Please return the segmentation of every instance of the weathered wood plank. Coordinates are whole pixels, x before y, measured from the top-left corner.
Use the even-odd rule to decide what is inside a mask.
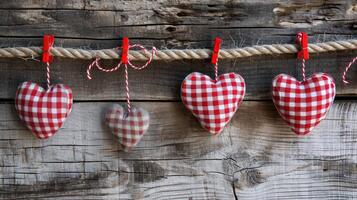
[[[25,45],[30,44],[39,45],[41,41],[36,40],[45,33],[53,33],[58,37],[57,44],[64,44],[71,47],[88,46],[102,48],[111,48],[118,45],[117,38],[126,35],[133,39],[132,41],[150,45],[154,45],[160,48],[198,48],[209,47],[213,38],[218,35],[226,41],[235,40],[236,42],[228,42],[223,45],[227,47],[238,45],[250,46],[258,43],[289,43],[294,42],[294,36],[298,30],[303,29],[309,33],[311,42],[338,39],[347,39],[356,33],[355,24],[356,16],[355,2],[351,0],[347,1],[313,1],[309,3],[296,1],[289,1],[283,2],[275,0],[263,1],[246,1],[234,2],[227,0],[223,0],[215,2],[198,0],[192,1],[129,1],[115,1],[107,0],[98,2],[86,0],[66,1],[57,2],[46,0],[39,1],[27,0],[20,3],[16,1],[0,3],[0,44],[11,45],[15,43]],[[89,41],[75,41],[75,39],[89,39]],[[8,39],[13,37],[14,41]]]
[[[129,75],[132,100],[180,100],[180,86],[183,79],[191,72],[198,71],[212,76],[214,73],[213,67],[206,61],[178,61],[174,62],[154,62],[149,68],[142,71],[129,70]],[[94,69],[92,74],[94,79],[90,80],[86,79],[86,68],[91,61],[85,61],[58,59],[51,66],[53,82],[60,82],[68,85],[73,89],[75,100],[125,100],[125,94],[123,69],[113,73],[104,73]],[[284,73],[292,75],[298,78],[301,77],[300,63],[292,55],[281,57],[258,57],[242,60],[232,60],[220,61],[219,66],[220,73],[231,72],[233,71],[242,75],[246,82],[246,100],[270,99],[271,80],[280,73]],[[18,59],[0,59],[0,98],[5,99],[14,98],[17,87],[21,82],[29,80],[36,82],[45,83],[45,68],[43,64],[33,61],[25,61]],[[323,54],[313,57],[306,63],[308,75],[314,72],[325,72],[331,74],[336,81],[338,96],[355,96],[357,93],[357,67],[352,67],[349,72],[348,77],[350,84],[343,84],[341,78],[342,73],[346,65],[354,55],[354,53],[341,53],[337,54]],[[106,61],[107,66],[113,66],[117,61]]]
[[[58,135],[46,141],[36,140],[18,121],[13,105],[8,103],[0,104],[0,149],[0,199],[49,199],[55,197],[59,199],[180,199],[233,199],[235,194],[239,199],[350,199],[357,198],[355,191],[357,182],[357,136],[357,102],[336,101],[325,120],[314,130],[312,135],[305,137],[297,137],[286,126],[276,112],[271,102],[244,102],[227,129],[220,136],[211,137],[200,127],[195,119],[186,111],[181,103],[160,102],[156,103],[144,102],[134,102],[149,111],[152,117],[151,127],[137,148],[128,153],[119,151],[120,147],[102,123],[103,111],[110,103],[75,103],[73,112]]]

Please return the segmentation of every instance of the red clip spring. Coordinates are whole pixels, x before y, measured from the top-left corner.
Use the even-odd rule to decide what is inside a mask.
[[[43,47],[42,62],[47,63],[48,63],[52,62],[53,58],[53,57],[50,53],[50,48],[53,47],[54,43],[54,35],[44,35],[43,40]]]
[[[128,59],[129,45],[129,39],[126,37],[124,37],[122,41],[122,50],[121,59],[121,63],[126,64],[128,63]]]
[[[299,47],[299,50],[297,56],[300,59],[307,60],[309,59],[308,46],[308,36],[306,32],[299,32],[297,35],[296,42]]]
[[[222,41],[219,37],[216,37],[214,43],[214,47],[212,56],[211,61],[212,64],[216,65],[218,61],[218,56],[221,44],[221,40]]]

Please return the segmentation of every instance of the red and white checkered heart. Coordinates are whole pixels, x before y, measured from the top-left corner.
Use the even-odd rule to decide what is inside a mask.
[[[230,120],[243,100],[245,93],[245,84],[244,80],[240,75],[233,73],[221,74],[216,81],[205,75],[197,72],[195,72],[188,75],[183,82],[181,88],[181,97],[184,104],[193,114],[199,121],[203,128],[204,128],[213,134],[219,134]]]
[[[281,74],[275,77],[272,84],[272,96],[275,106],[282,118],[283,118],[296,134],[301,135],[307,134],[325,118],[333,102],[335,95],[335,84],[333,79],[329,75],[322,73],[312,75],[309,79],[301,82],[290,76],[285,74]]]
[[[20,118],[37,138],[42,139],[48,138],[52,136],[60,129],[67,117],[71,111],[73,102],[73,98],[71,89],[67,86],[60,84],[52,85],[47,91],[36,83],[28,82],[23,82],[18,88],[15,99],[15,106],[17,110],[18,114]]]
[[[117,136],[120,144],[124,147],[124,150],[127,150],[137,145],[146,131],[149,127],[149,122],[150,118],[148,112],[142,108],[132,107],[129,114],[121,105],[117,104],[113,104],[106,112],[105,121],[111,130],[113,134]]]

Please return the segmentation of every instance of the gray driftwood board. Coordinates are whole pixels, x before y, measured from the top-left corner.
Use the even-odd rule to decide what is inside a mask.
[[[357,67],[352,67],[348,77],[352,82],[348,85],[341,84],[341,74],[346,63],[356,55],[356,51],[315,55],[307,62],[307,74],[322,71],[330,73],[337,82],[337,98],[326,119],[307,137],[298,137],[293,134],[278,115],[270,99],[270,86],[272,77],[283,72],[301,78],[300,69],[293,55],[262,57],[254,57],[246,59],[220,61],[220,73],[231,71],[239,73],[246,79],[247,87],[246,100],[223,133],[215,137],[210,137],[180,102],[179,89],[182,80],[189,72],[198,71],[213,75],[213,71],[207,60],[197,61],[155,62],[145,71],[129,71],[133,102],[147,109],[152,117],[149,130],[137,147],[128,153],[122,152],[114,137],[103,124],[103,110],[113,102],[124,102],[123,71],[110,74],[94,72],[92,81],[87,81],[85,71],[89,61],[56,59],[52,66],[54,82],[66,83],[74,90],[75,102],[72,113],[59,133],[47,141],[36,140],[20,122],[14,108],[13,100],[17,85],[23,81],[30,80],[43,83],[45,79],[45,67],[34,60],[0,59],[0,199],[244,199],[357,199]],[[255,1],[202,0],[162,1],[134,0],[130,1],[108,0],[97,1],[81,0],[55,1],[45,0],[0,1],[0,47],[41,45],[41,38],[44,33],[56,34],[56,45],[79,48],[112,48],[120,44],[120,36],[129,36],[132,42],[160,48],[211,48],[213,37],[222,36],[225,48],[277,43],[294,43],[296,32],[302,30],[309,33],[311,42],[317,42],[355,38],[357,18],[357,2],[352,0],[342,1],[324,1],[320,0],[302,1]],[[105,61],[109,65],[118,61]]]

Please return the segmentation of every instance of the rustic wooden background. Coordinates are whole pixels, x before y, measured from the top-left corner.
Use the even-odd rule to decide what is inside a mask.
[[[270,88],[272,77],[282,72],[301,78],[300,69],[294,55],[259,57],[245,59],[220,61],[220,73],[232,71],[239,73],[246,79],[247,94],[244,102],[230,124],[220,136],[210,137],[180,102],[179,91],[181,81],[191,72],[198,71],[214,75],[208,61],[196,61],[156,62],[144,71],[129,71],[132,96],[135,105],[142,106],[150,112],[152,118],[149,130],[137,147],[130,153],[122,152],[114,138],[103,124],[103,110],[113,102],[124,102],[123,71],[109,74],[94,71],[92,82],[86,79],[85,70],[90,61],[55,59],[51,69],[54,82],[65,83],[73,89],[75,100],[73,111],[63,127],[56,136],[48,140],[36,140],[20,122],[15,112],[13,100],[18,83],[28,80],[45,83],[45,67],[37,61],[17,59],[0,59],[0,199],[239,199],[357,199],[357,67],[352,67],[348,76],[350,85],[343,85],[340,78],[346,64],[357,52],[349,52],[314,55],[307,63],[307,74],[322,71],[332,74],[337,83],[337,98],[326,119],[308,137],[298,137],[293,134],[278,115],[270,99]],[[0,47],[41,45],[43,33],[52,33],[56,35],[56,46],[90,49],[111,48],[120,45],[120,36],[129,36],[132,42],[160,48],[211,48],[213,37],[220,36],[224,39],[223,48],[249,46],[257,44],[294,43],[296,31],[307,31],[311,42],[319,42],[354,38],[357,31],[357,1],[289,0],[281,1],[233,0],[100,0],[65,0],[61,1],[41,0],[0,1]],[[109,65],[118,61],[105,61]]]

